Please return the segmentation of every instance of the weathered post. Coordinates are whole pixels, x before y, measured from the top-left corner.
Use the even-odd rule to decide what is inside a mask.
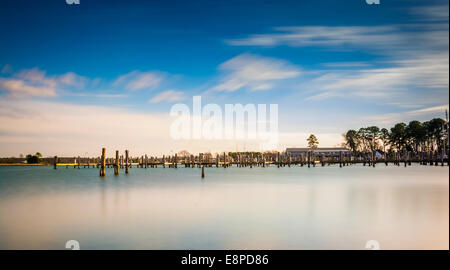
[[[311,160],[311,153],[309,150],[307,153],[307,160],[308,168],[310,168]]]
[[[342,163],[343,153],[342,151],[339,151],[339,166],[342,167]]]
[[[105,176],[105,172],[106,160],[106,156],[105,158],[106,152],[106,148],[102,148],[101,164],[100,169],[100,176],[103,177]]]
[[[115,176],[119,175],[119,152],[120,151],[116,150],[115,159],[114,171],[114,175],[117,175]]]
[[[372,166],[375,167],[376,165],[376,151],[372,151]]]
[[[226,168],[226,154],[224,151],[223,156],[223,167]]]
[[[129,151],[127,150],[125,150],[125,173],[128,174],[129,172]]]
[[[56,156],[54,156],[54,169],[57,169],[58,157]]]
[[[205,174],[204,165],[202,165],[201,176],[203,179],[205,176]]]
[[[404,167],[407,167],[407,159],[408,153],[409,152],[405,151],[403,157],[404,155],[403,159],[404,157]]]

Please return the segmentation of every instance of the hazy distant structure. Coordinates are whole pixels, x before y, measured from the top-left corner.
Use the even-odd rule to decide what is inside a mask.
[[[288,155],[293,157],[305,155],[309,152],[311,152],[318,155],[322,155],[322,154],[326,157],[338,157],[341,153],[345,155],[350,155],[351,151],[345,148],[341,148],[332,147],[328,148],[314,148],[316,149],[310,148],[287,148],[285,152],[287,156]]]

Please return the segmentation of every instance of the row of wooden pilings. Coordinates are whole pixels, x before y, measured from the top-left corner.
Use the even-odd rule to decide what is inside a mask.
[[[318,164],[322,166],[337,164],[341,167],[359,163],[373,167],[378,163],[384,163],[387,167],[389,162],[399,166],[403,163],[405,167],[410,166],[414,162],[424,165],[439,165],[444,166],[444,157],[434,152],[423,152],[413,156],[408,151],[402,154],[396,153],[377,159],[374,152],[356,156],[349,154],[345,154],[341,151],[338,156],[329,157],[322,153],[318,155],[313,151],[309,151],[304,154],[294,156],[279,153],[259,154],[252,153],[246,154],[240,153],[233,156],[227,156],[225,152],[221,155],[217,154],[215,159],[209,154],[204,154],[184,156],[180,158],[176,154],[172,156],[150,157],[146,155],[136,158],[130,158],[128,150],[125,150],[125,156],[120,156],[118,150],[115,151],[115,158],[106,158],[106,148],[102,148],[101,157],[93,159],[89,158],[83,162],[81,157],[72,164],[75,168],[95,166],[100,169],[100,176],[105,176],[106,172],[106,168],[114,167],[114,175],[119,175],[119,169],[124,169],[127,175],[134,162],[137,168],[154,168],[159,166],[173,168],[178,168],[178,166],[202,168],[202,177],[205,177],[205,167],[213,167],[213,166],[226,168],[235,165],[238,167],[248,167],[252,168],[253,166],[264,167],[275,165],[278,167],[290,167],[296,165],[314,167]],[[54,169],[61,165],[57,156],[54,156]],[[68,168],[69,164],[64,164]]]

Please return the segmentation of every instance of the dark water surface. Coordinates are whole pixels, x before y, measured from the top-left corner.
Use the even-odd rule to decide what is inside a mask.
[[[206,168],[206,178],[200,179],[200,168],[165,169],[161,168],[138,169],[132,168],[129,175],[122,173],[116,178],[112,169],[107,169],[107,176],[101,179],[97,168],[84,169],[40,167],[0,167],[0,249],[64,249],[66,241],[73,239],[79,241],[81,249],[364,249],[367,240],[378,240],[382,249],[449,249],[449,168],[443,167],[413,165],[409,168],[379,165],[376,169],[355,165],[342,168],[331,166],[311,168],[302,167],[268,168]]]

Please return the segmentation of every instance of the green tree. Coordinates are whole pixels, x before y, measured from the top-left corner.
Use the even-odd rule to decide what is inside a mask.
[[[407,139],[408,146],[415,152],[419,152],[419,146],[425,141],[426,137],[426,130],[424,126],[420,121],[415,120],[410,122],[409,123],[405,130]]]
[[[433,151],[442,146],[443,141],[445,124],[446,124],[445,120],[444,120],[440,118],[435,118],[431,120],[423,123],[424,126],[426,130],[426,139],[425,139],[428,145],[428,149]]]
[[[27,163],[32,164],[40,163],[41,161],[42,155],[38,152],[34,155],[28,154],[26,157],[26,159]]]
[[[380,135],[379,139],[380,139],[383,145],[383,152],[386,153],[386,147],[389,143],[390,135],[389,130],[385,128],[382,128],[380,131]]]
[[[358,135],[363,146],[363,151],[373,151],[377,149],[378,145],[378,141],[380,133],[380,129],[378,127],[374,126],[369,126],[371,127],[361,128],[358,131]]]
[[[317,147],[319,143],[319,142],[315,135],[313,134],[312,134],[308,137],[307,141],[308,143],[308,147],[313,149],[317,148]]]
[[[366,137],[368,142],[369,148],[371,151],[375,151],[378,147],[378,141],[380,137],[380,131],[379,127],[375,126],[371,126],[366,128]]]
[[[407,137],[406,131],[407,125],[404,123],[398,123],[393,127],[391,129],[390,143],[391,143],[396,147],[397,151],[401,151],[406,147]]]
[[[353,130],[349,130],[344,134],[345,144],[345,145],[351,149],[354,153],[356,153],[360,144],[360,139],[357,131]]]

